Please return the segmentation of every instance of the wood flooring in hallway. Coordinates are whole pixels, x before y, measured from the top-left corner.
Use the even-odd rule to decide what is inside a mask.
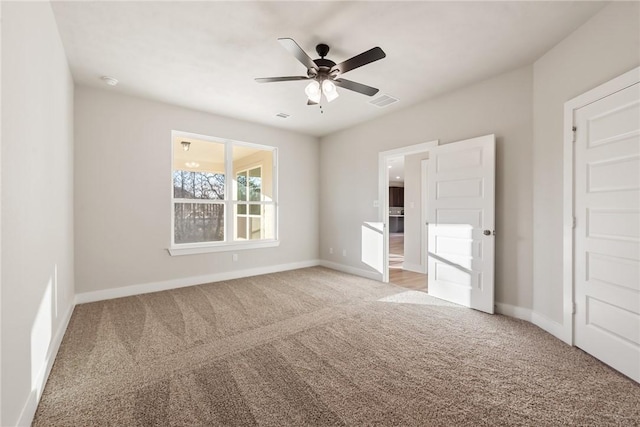
[[[427,275],[402,269],[402,265],[404,261],[404,234],[400,233],[390,233],[389,238],[389,281],[394,284],[402,287],[414,290],[427,291]]]

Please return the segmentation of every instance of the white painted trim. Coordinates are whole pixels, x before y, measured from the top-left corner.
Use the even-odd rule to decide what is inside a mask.
[[[160,282],[154,282],[89,292],[80,293],[76,294],[75,304],[79,304],[124,297],[179,288],[214,282],[236,279],[291,270],[322,265],[320,260],[315,259],[306,261],[231,271],[206,275],[189,277],[169,280]]]
[[[343,272],[367,278],[378,281],[381,281],[381,274],[374,271],[370,271],[346,265],[324,260],[320,260],[319,266],[320,265],[324,267]]]
[[[389,186],[388,169],[387,164],[388,160],[398,157],[425,152],[439,144],[439,140],[434,140],[428,142],[407,146],[385,151],[379,152],[378,157],[379,166],[378,181],[378,203],[379,209],[377,222],[384,222],[383,243],[383,271],[381,281],[387,283],[389,280],[389,241],[389,226],[388,222],[389,202],[388,198]]]
[[[536,312],[531,312],[531,323],[537,326],[559,339],[570,345],[572,345],[570,342],[572,338],[571,336],[567,336],[567,329],[564,325],[552,320],[547,317]]]
[[[495,312],[507,316],[530,322],[559,339],[566,342],[565,329],[563,325],[548,318],[530,309],[503,303],[499,303],[495,302]]]
[[[199,246],[177,247],[167,249],[167,250],[171,256],[177,256],[197,254],[217,252],[227,252],[244,250],[266,248],[279,246],[280,242],[276,240],[264,240],[260,241],[240,242],[232,244],[227,244],[213,245],[211,244]]]
[[[62,322],[58,330],[49,345],[44,364],[42,365],[35,381],[36,387],[29,395],[24,405],[16,424],[18,426],[30,426],[32,422],[54,362],[63,338],[66,331],[74,309],[75,305],[73,302],[69,307],[63,318]]]
[[[427,183],[428,177],[428,168],[430,163],[430,159],[421,160],[421,202],[420,206],[421,212],[421,221],[420,226],[422,231],[421,236],[421,252],[420,257],[421,273],[426,274],[428,273],[428,236],[427,213],[428,187]]]
[[[405,270],[423,274],[426,274],[426,266],[424,265],[419,264],[407,263],[406,260],[403,264],[402,269]]]
[[[387,164],[389,157],[382,156],[382,153],[379,153],[379,171],[378,175],[379,181],[378,187],[379,187],[378,203],[379,203],[378,221],[383,223],[383,267],[381,281],[388,284],[389,278],[389,271],[388,267],[389,261],[389,223],[387,214],[389,211],[389,174]]]
[[[503,303],[495,302],[495,312],[507,316],[512,317],[530,322],[532,322],[532,310],[530,309]]]
[[[574,300],[573,291],[573,218],[574,214],[573,197],[573,160],[574,156],[573,143],[573,133],[572,129],[574,121],[573,112],[574,108],[570,101],[565,103],[564,112],[563,137],[564,143],[563,152],[563,233],[563,323],[566,329],[565,335],[569,337],[568,344],[573,345],[573,304]],[[569,196],[570,201],[566,200]]]
[[[563,170],[564,179],[563,192],[563,319],[562,325],[548,319],[539,321],[556,331],[556,334],[546,327],[538,325],[569,344],[574,345],[574,318],[573,314],[574,294],[574,231],[573,227],[574,207],[574,145],[573,141],[574,111],[640,82],[640,67],[637,67],[581,95],[566,102],[564,106],[564,147]],[[562,331],[557,330],[558,326]]]

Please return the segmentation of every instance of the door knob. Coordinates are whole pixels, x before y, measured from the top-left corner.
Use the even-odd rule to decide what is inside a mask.
[[[490,230],[484,230],[483,233],[484,235],[488,236],[492,234]]]

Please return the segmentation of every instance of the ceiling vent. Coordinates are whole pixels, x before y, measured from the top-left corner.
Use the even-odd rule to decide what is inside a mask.
[[[279,113],[275,115],[277,116],[276,117],[282,118],[285,119],[289,117],[290,117],[290,115],[285,113]]]
[[[378,107],[382,108],[387,106],[398,101],[398,99],[390,96],[388,95],[383,95],[369,102]]]

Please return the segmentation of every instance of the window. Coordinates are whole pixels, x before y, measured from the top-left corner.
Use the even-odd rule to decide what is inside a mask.
[[[172,229],[170,253],[176,255],[223,250],[260,247],[277,245],[276,222],[276,149],[272,147],[226,140],[188,133],[172,131]]]
[[[252,169],[241,171],[236,174],[237,196],[238,202],[236,212],[236,239],[247,239],[251,240],[263,238],[263,229],[262,225],[263,209],[262,204],[254,203],[261,200],[262,176],[262,167],[259,166]]]

